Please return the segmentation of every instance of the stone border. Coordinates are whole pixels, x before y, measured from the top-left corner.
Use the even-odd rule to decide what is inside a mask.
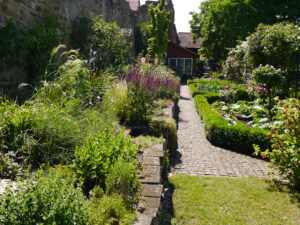
[[[161,144],[157,144],[153,146],[149,147],[144,150],[143,155],[140,160],[143,165],[143,169],[139,177],[141,183],[142,189],[142,198],[139,202],[137,209],[138,220],[133,224],[138,225],[158,225],[161,218],[164,201],[164,184],[167,178],[166,173],[167,170],[166,165],[167,165],[165,155],[167,151],[166,143],[168,140],[166,142]],[[175,102],[168,107],[164,109],[165,115],[170,118],[175,118],[176,112],[176,107],[177,103]]]

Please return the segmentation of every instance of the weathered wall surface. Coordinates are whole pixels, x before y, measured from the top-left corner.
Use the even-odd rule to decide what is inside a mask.
[[[146,5],[141,6],[137,11],[131,11],[129,4],[126,0],[0,0],[0,27],[5,25],[6,21],[11,18],[17,20],[24,31],[25,30],[41,23],[45,10],[55,14],[65,25],[67,27],[71,28],[72,22],[79,17],[92,17],[101,14],[106,21],[115,21],[122,28],[130,28],[135,29],[138,20],[140,22],[145,22],[150,20],[148,13],[149,4],[153,3],[155,5],[159,2],[155,1],[147,1]],[[20,83],[28,83],[30,78],[22,68],[6,68],[0,75],[0,95],[4,93],[14,92]],[[178,38],[174,21],[174,9],[172,0],[167,0],[167,4],[166,7],[168,11],[172,11],[172,21],[169,27],[169,39],[177,44]]]
[[[129,28],[134,26],[136,22],[136,18],[133,11],[131,10],[127,1],[123,0],[0,0],[0,25],[4,25],[7,19],[12,18],[18,21],[23,28],[29,27],[41,21],[43,15],[43,11],[48,10],[56,15],[63,21],[69,25],[75,18],[101,14],[108,21],[116,21],[120,27]]]

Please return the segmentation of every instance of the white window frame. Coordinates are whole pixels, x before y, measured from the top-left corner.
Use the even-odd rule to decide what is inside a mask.
[[[193,69],[193,58],[172,58],[168,58],[168,66],[170,66],[170,63],[171,59],[175,59],[176,61],[176,70],[178,66],[178,60],[181,59],[181,60],[183,59],[184,61],[183,67],[183,71],[185,71],[186,60],[191,60],[191,67],[190,74],[188,75],[192,75]]]

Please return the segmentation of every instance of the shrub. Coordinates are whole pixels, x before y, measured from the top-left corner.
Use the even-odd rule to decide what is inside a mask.
[[[107,178],[105,182],[106,190],[108,194],[116,193],[120,195],[124,198],[126,202],[131,203],[136,200],[136,195],[137,193],[140,189],[140,183],[138,179],[138,175],[136,170],[136,166],[134,162],[133,163],[131,162],[125,161],[122,159],[120,159],[114,163],[113,167],[109,170]]]
[[[247,90],[245,89],[237,89],[234,94],[233,97],[234,102],[241,101],[250,101],[250,97]]]
[[[249,69],[247,63],[248,50],[249,48],[247,40],[240,45],[238,45],[229,52],[226,60],[224,64],[222,72],[225,74],[225,78],[231,81],[234,81],[238,83],[242,83],[246,81],[247,77],[247,73]]]
[[[255,80],[257,84],[266,89],[269,100],[269,104],[271,104],[273,93],[274,93],[276,88],[280,87],[284,79],[283,80],[283,75],[281,69],[276,69],[272,66],[268,65],[264,66],[260,65],[259,67],[253,70],[251,75]]]
[[[136,154],[136,146],[131,145],[130,138],[124,136],[124,129],[116,135],[107,128],[104,130],[99,132],[98,136],[91,138],[89,138],[87,142],[84,146],[76,148],[75,155],[74,165],[77,172],[81,177],[85,179],[85,185],[87,189],[89,189],[97,184],[104,188],[105,188],[105,182],[109,171],[118,159],[123,159],[128,162],[137,163]]]
[[[6,189],[3,195],[0,195],[0,223],[4,225],[19,224],[29,225],[34,224],[88,224],[88,211],[85,205],[86,200],[80,188],[75,188],[76,177],[70,169],[66,168],[53,168],[45,171],[41,170],[37,171],[34,178],[30,178],[24,181],[20,180],[12,187]]]
[[[113,194],[109,196],[105,195],[100,198],[96,198],[94,197],[88,202],[90,206],[90,212],[89,224],[93,225],[112,224],[132,224],[133,222],[136,218],[136,213],[129,208],[127,203],[122,199],[122,197],[117,194]]]
[[[109,23],[105,22],[101,16],[98,16],[93,19],[92,31],[93,29],[93,34],[95,38],[91,46],[91,57],[90,62],[93,68],[98,71],[102,70],[110,65],[116,66],[122,64],[129,64],[131,60],[132,56],[131,49],[132,44],[127,37],[126,33],[121,33],[120,29],[115,22]]]
[[[22,33],[19,26],[16,22],[12,20],[8,20],[5,27],[0,29],[0,36],[2,37],[0,43],[0,53],[2,57],[0,61],[0,70],[7,66],[20,66],[26,69],[30,74],[32,78],[37,78],[44,73],[45,68],[46,68],[50,53],[53,47],[57,46],[63,38],[64,32],[56,16],[48,13],[44,15],[43,23],[34,27],[26,33]]]
[[[114,81],[114,79],[112,75],[103,71],[97,76],[94,75],[84,60],[78,58],[78,51],[74,50],[66,51],[61,50],[62,46],[59,46],[53,50],[51,56],[50,64],[46,72],[47,79],[53,81],[43,81],[41,88],[37,89],[33,98],[35,101],[54,102],[59,103],[64,105],[66,100],[78,99],[83,105],[89,106],[101,103],[102,98]],[[51,71],[50,67],[54,67]]]
[[[231,149],[235,151],[247,154],[253,154],[253,149],[252,144],[257,143],[266,147],[270,146],[270,143],[266,136],[267,131],[261,129],[248,127],[240,122],[233,126],[228,124],[224,117],[211,108],[207,100],[205,95],[198,94],[194,98],[196,108],[199,114],[204,122],[205,126],[205,130],[207,138],[211,143],[222,147]]]
[[[84,140],[84,136],[80,129],[78,122],[70,115],[56,106],[55,105],[35,104],[37,105],[26,104],[22,106],[17,106],[15,103],[4,102],[0,105],[1,117],[0,125],[1,147],[1,151],[6,152],[13,152],[16,161],[26,165],[30,165],[36,168],[43,163],[50,163],[51,165],[69,162],[72,160],[75,147],[80,144],[80,142]]]
[[[105,99],[106,104],[110,104],[110,105],[113,109],[118,117],[119,118],[120,118],[121,123],[127,120],[128,118],[128,88],[126,82],[122,81],[121,81],[118,83],[109,90],[106,94],[104,99]]]
[[[13,152],[8,152],[10,153],[6,154],[0,152],[0,178],[9,178],[14,179],[16,176],[19,170],[19,166],[20,167],[14,160],[15,156]]]
[[[255,145],[254,146],[256,150],[256,155],[260,154],[264,158],[269,158],[270,162],[269,164],[272,169],[272,171],[276,173],[278,171],[280,175],[284,178],[289,180],[290,184],[296,186],[294,187],[300,188],[300,121],[300,101],[296,99],[286,99],[288,100],[278,101],[278,105],[279,109],[278,118],[283,123],[280,125],[274,126],[271,133],[267,135],[270,140],[273,147],[261,152],[261,148],[266,149],[261,146]]]
[[[167,141],[167,147],[169,150],[173,150],[176,148],[177,144],[177,125],[174,119],[170,118],[156,117],[152,117],[149,123],[149,134],[159,137],[162,135]]]
[[[154,100],[160,97],[173,97],[179,90],[179,82],[171,77],[160,77],[159,75],[152,73],[152,70],[148,70],[144,75],[138,68],[132,68],[126,77],[126,81],[129,89],[128,92],[128,103],[129,121],[137,124],[140,123],[144,123],[148,120],[147,116],[151,114],[154,108]]]

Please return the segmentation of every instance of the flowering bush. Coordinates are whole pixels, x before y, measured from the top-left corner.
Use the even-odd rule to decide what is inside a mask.
[[[268,96],[270,104],[272,100],[273,91],[274,92],[276,88],[278,88],[283,80],[283,74],[281,70],[282,69],[277,69],[267,64],[268,65],[263,66],[261,65],[257,68],[252,71],[251,76],[255,79],[256,83],[261,87],[257,87],[260,92],[264,93]]]
[[[222,71],[225,75],[226,79],[240,83],[244,82],[246,78],[245,76],[247,73],[247,65],[246,61],[247,59],[248,45],[247,41],[244,41],[241,45],[237,45],[236,48],[232,49],[229,53],[224,65],[222,69]]]
[[[233,100],[234,90],[232,86],[230,85],[225,84],[225,89],[219,91],[220,100],[223,101],[227,102],[231,102]]]
[[[147,115],[151,114],[154,106],[154,100],[158,98],[164,98],[162,97],[172,98],[179,93],[180,83],[172,77],[163,77],[156,74],[151,70],[147,70],[144,74],[138,68],[134,67],[129,72],[126,77],[126,81],[128,85],[128,105],[129,117],[129,121],[133,121],[136,123],[142,122],[146,120]]]
[[[288,100],[278,101],[278,111],[279,109],[278,117],[282,122],[282,124],[273,127],[270,134],[268,134],[268,138],[272,144],[272,150],[261,151],[259,146],[254,145],[256,155],[260,154],[264,158],[270,158],[270,166],[274,171],[278,171],[280,175],[284,178],[289,180],[290,184],[295,186],[299,188],[300,186],[300,118],[300,101],[296,99],[286,99]]]

